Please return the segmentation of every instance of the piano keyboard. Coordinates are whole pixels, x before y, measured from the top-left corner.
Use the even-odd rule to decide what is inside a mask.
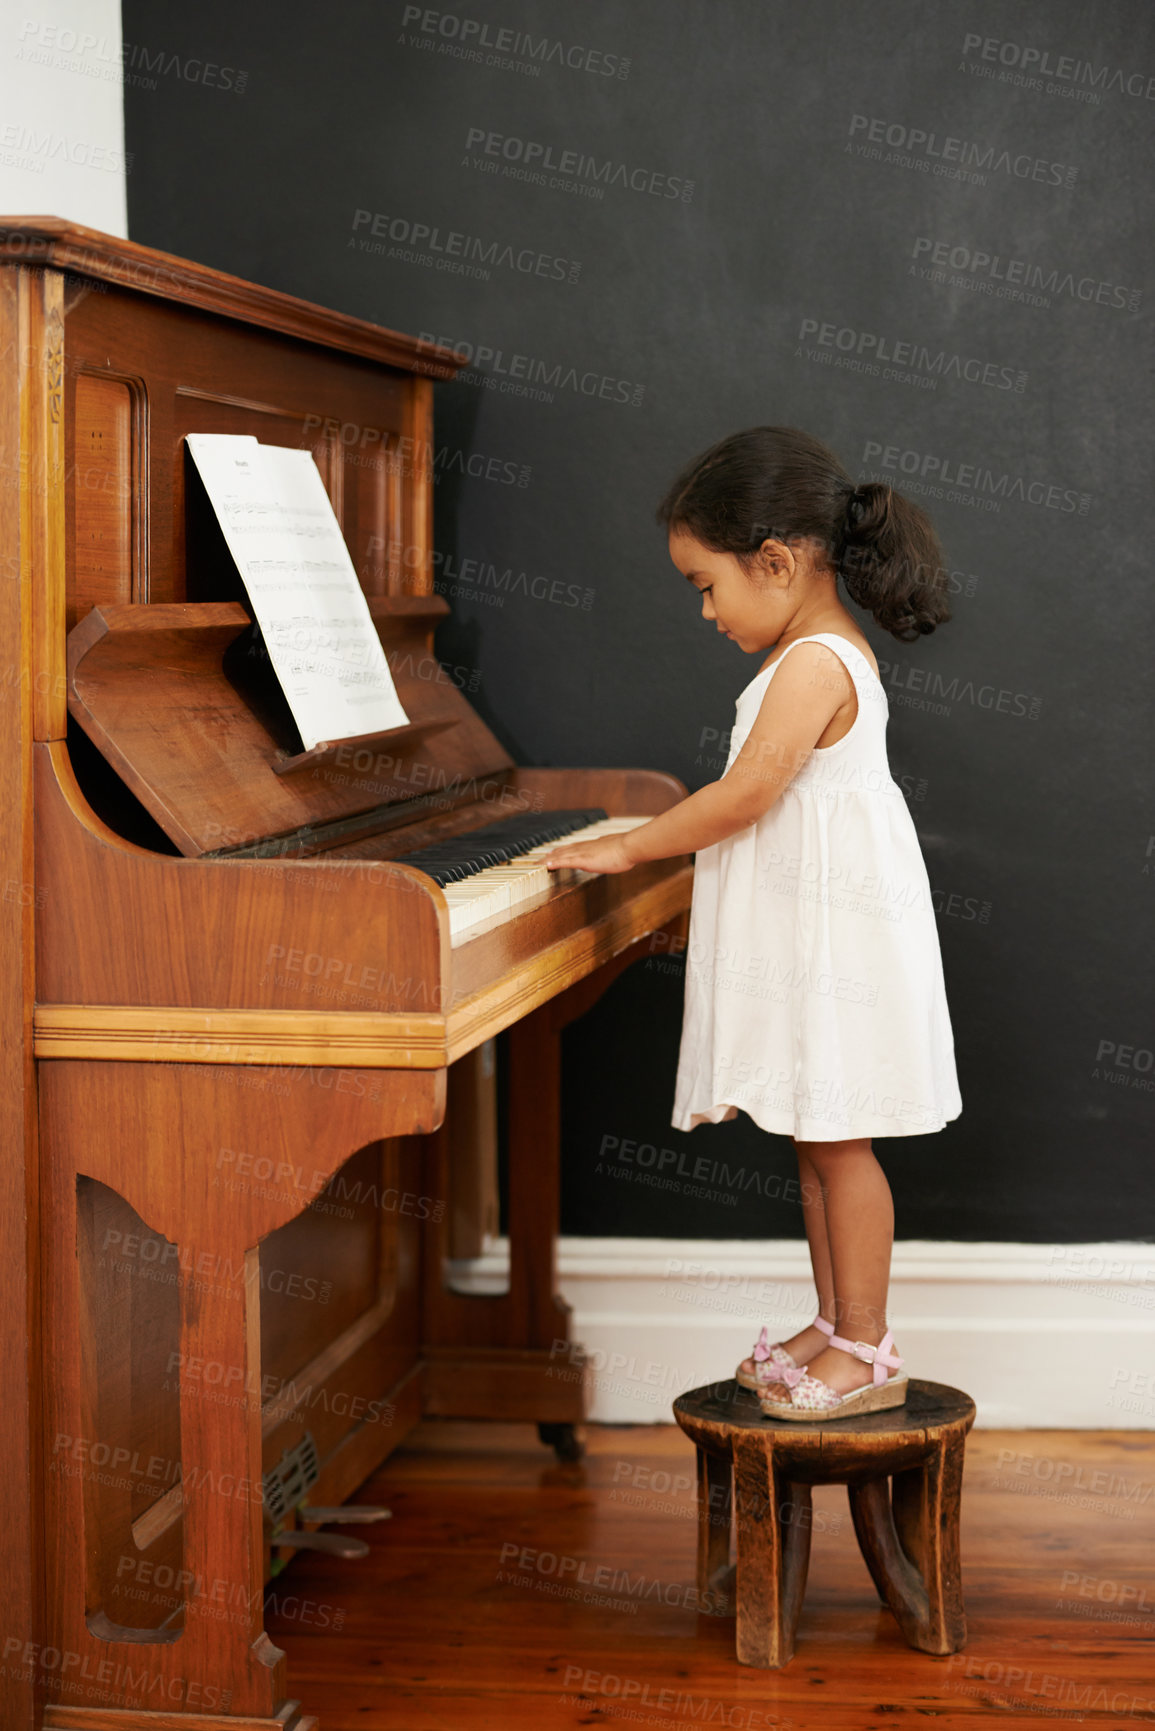
[[[509,818],[396,858],[398,862],[425,871],[440,885],[448,903],[451,943],[459,943],[476,927],[494,917],[512,918],[526,902],[548,890],[558,875],[540,863],[554,847],[621,833],[650,821],[648,816],[607,817],[604,808],[548,812]]]

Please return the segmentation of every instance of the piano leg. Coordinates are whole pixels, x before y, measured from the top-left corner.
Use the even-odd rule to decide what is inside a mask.
[[[553,1447],[559,1462],[573,1462],[579,1460],[584,1455],[584,1445],[575,1427],[569,1424],[539,1423],[538,1428],[539,1440],[547,1447]]]
[[[438,1416],[526,1420],[537,1423],[540,1439],[564,1460],[578,1459],[582,1450],[575,1429],[585,1418],[585,1364],[582,1348],[570,1338],[570,1308],[556,1291],[556,1250],[560,1213],[561,1032],[569,1022],[588,1011],[625,966],[667,947],[672,937],[685,935],[685,915],[680,915],[659,934],[649,934],[509,1028],[508,1157],[509,1291],[499,1295],[468,1295],[448,1290],[443,1273],[450,1251],[449,1223],[430,1224],[423,1284],[423,1336],[426,1361],[425,1411]],[[427,1141],[429,1193],[440,1198],[453,1195],[455,1078],[450,1070],[446,1122]]]
[[[550,1350],[554,1356],[569,1337],[570,1308],[556,1292],[556,1243],[560,1218],[560,1155],[561,1077],[560,1030],[555,1000],[509,1029],[508,1166],[508,1217],[510,1244],[510,1307],[515,1339],[524,1347]],[[582,1417],[580,1399],[573,1417]]]
[[[444,1271],[450,1252],[450,1207],[441,1222],[430,1222],[423,1285],[423,1337],[426,1362],[425,1412],[440,1416],[521,1420],[570,1430],[584,1418],[584,1374],[582,1358],[569,1339],[569,1309],[555,1291],[555,1262],[559,1199],[560,1032],[555,999],[513,1025],[509,1031],[510,1089],[508,1124],[510,1271],[508,1292],[473,1296],[448,1289]],[[469,1123],[461,1124],[471,1098],[467,1070],[479,1057],[474,1050],[449,1072],[446,1118],[439,1131],[427,1139],[428,1192],[435,1197],[452,1197],[459,1136],[470,1133]]]

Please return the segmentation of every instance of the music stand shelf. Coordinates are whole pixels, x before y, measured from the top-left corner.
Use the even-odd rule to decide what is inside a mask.
[[[373,597],[370,604],[407,722],[401,727],[321,743],[307,751],[235,658],[252,621],[238,603],[101,604],[79,621],[68,638],[70,714],[178,849],[188,857],[325,825],[410,796],[415,787],[457,786],[480,774],[500,773],[511,761],[454,683],[429,676],[437,667],[431,632],[446,609],[443,597]]]
[[[404,744],[457,725],[461,719],[458,715],[442,714],[415,721],[378,733],[321,742],[309,750],[290,756],[277,756],[270,765],[277,775],[284,776],[305,768],[310,769],[335,762],[339,753],[350,749],[375,751],[385,746]]]

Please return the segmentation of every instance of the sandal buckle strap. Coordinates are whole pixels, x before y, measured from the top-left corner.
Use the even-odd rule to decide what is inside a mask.
[[[829,1338],[830,1345],[845,1351],[873,1367],[873,1380],[876,1385],[887,1380],[886,1367],[898,1370],[904,1362],[904,1358],[886,1349],[894,1344],[892,1332],[889,1327],[878,1346],[859,1340],[852,1341],[833,1333]]]

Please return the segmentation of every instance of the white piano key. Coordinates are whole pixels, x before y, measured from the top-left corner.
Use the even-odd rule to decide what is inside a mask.
[[[622,816],[597,821],[554,842],[542,844],[500,865],[486,868],[464,879],[442,887],[448,904],[451,944],[461,941],[477,927],[496,916],[514,918],[521,905],[548,890],[558,875],[540,862],[554,849],[623,832],[650,821],[649,816]]]

